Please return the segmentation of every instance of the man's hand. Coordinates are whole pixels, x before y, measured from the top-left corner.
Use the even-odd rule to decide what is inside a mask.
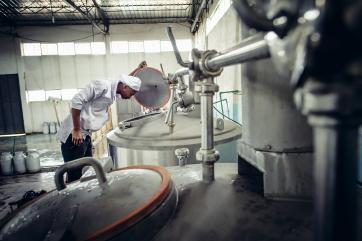
[[[73,128],[72,133],[72,142],[76,145],[78,146],[79,145],[83,143],[83,135],[81,131],[79,130],[74,130]]]
[[[147,65],[146,61],[142,61],[138,66],[136,69],[135,69],[128,75],[133,76],[134,76],[137,71],[145,67],[147,67]]]
[[[139,65],[138,68],[142,68],[147,67],[147,65],[146,61],[142,61]]]

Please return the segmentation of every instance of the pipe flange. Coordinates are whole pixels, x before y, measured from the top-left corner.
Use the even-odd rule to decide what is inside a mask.
[[[215,163],[218,159],[219,161],[220,156],[219,152],[216,150],[215,149],[207,150],[200,149],[196,154],[196,159],[201,162],[208,163]]]
[[[202,83],[199,85],[195,86],[195,92],[206,94],[207,93],[213,93],[211,94],[218,92],[219,90],[219,86],[217,84],[213,83]]]
[[[210,58],[218,54],[217,51],[213,50],[207,50],[201,54],[200,65],[199,63],[200,70],[205,77],[213,77],[218,76],[222,73],[223,69],[223,68],[214,69],[210,69],[206,64],[206,61]]]

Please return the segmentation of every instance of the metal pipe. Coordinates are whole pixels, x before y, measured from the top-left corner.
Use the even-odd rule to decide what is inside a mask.
[[[203,1],[200,6],[194,20],[192,25],[191,28],[191,33],[194,33],[196,30],[196,26],[199,21],[199,19],[201,15],[203,10],[206,8],[207,0],[203,0]]]
[[[169,26],[165,29],[167,30],[167,34],[169,38],[172,45],[177,62],[183,67],[188,67],[189,65],[189,63],[188,62],[184,62],[181,57],[180,53],[177,47],[175,39],[170,26]]]
[[[203,162],[202,165],[202,180],[209,182],[211,182],[215,180],[214,163],[207,163]]]
[[[315,219],[315,236],[314,240],[329,240],[340,241],[349,240],[353,241],[358,239],[356,237],[357,209],[357,187],[356,187],[358,152],[358,125],[353,125],[344,123],[332,126],[322,126],[314,124],[315,160],[314,168],[315,190],[314,200],[315,212],[314,211]]]
[[[214,164],[219,158],[219,154],[214,148],[213,111],[213,97],[214,93],[217,89],[215,84],[213,78],[209,78],[201,83],[200,99],[201,111],[201,145],[200,150],[198,153],[199,157],[196,158],[202,162],[202,177],[203,181],[208,182],[214,181]]]
[[[262,59],[270,57],[269,48],[266,39],[261,39],[254,42],[248,44],[239,48],[223,54],[218,55],[209,59],[207,59],[205,64],[208,68],[213,69],[219,69],[219,68],[231,65]]]
[[[214,147],[213,123],[213,93],[202,93],[200,94],[201,104],[201,136],[206,138],[201,138],[201,149],[206,150],[212,150]]]
[[[178,69],[174,74],[173,73],[172,80],[174,80],[178,77],[183,77],[181,76],[189,75],[189,69],[187,68],[180,68],[182,69]]]
[[[169,132],[172,133],[175,125],[174,118],[174,112],[176,111],[175,109],[176,104],[178,104],[179,103],[176,97],[176,84],[172,84],[170,85],[171,91],[171,100],[169,108],[167,112],[167,113],[166,117],[165,122],[169,127]]]
[[[264,33],[259,33],[254,35],[253,35],[241,40],[240,42],[233,46],[229,48],[219,52],[221,53],[219,54],[225,54],[229,52],[233,51],[242,47],[246,46],[255,42],[260,41],[264,39],[266,34]]]
[[[166,122],[165,120],[166,124],[170,127],[169,128],[170,133],[173,133],[173,129],[175,125],[174,118],[174,113],[176,112],[175,107],[177,103],[178,105],[178,101],[175,101],[171,103],[170,108],[167,113],[166,118]]]

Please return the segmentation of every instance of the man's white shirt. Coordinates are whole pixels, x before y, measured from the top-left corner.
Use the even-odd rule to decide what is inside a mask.
[[[84,138],[88,135],[90,136],[92,132],[101,129],[108,120],[109,117],[108,112],[109,106],[113,103],[116,98],[116,94],[117,86],[119,81],[107,81],[93,80],[83,89],[74,96],[71,101],[71,108],[81,110],[80,117],[80,125]],[[73,129],[73,122],[72,117],[70,112],[67,116],[62,123],[58,131],[57,135],[59,140],[64,144],[71,133]]]

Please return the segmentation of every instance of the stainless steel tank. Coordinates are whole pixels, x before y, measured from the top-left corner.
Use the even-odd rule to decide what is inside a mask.
[[[129,126],[122,126],[111,131],[107,136],[109,147],[109,153],[113,160],[115,167],[123,167],[132,165],[147,164],[167,166],[171,166],[178,165],[178,160],[175,155],[175,150],[179,148],[189,148],[189,158],[186,164],[196,163],[196,152],[200,149],[201,135],[200,105],[195,101],[193,110],[183,111],[175,111],[172,115],[172,121],[175,125],[170,132],[170,126],[165,124],[166,113],[158,112],[124,121],[122,122]],[[135,99],[143,106],[152,110],[156,110],[164,106],[172,96],[169,109],[173,108],[173,104],[176,94],[175,89],[170,92],[170,84],[165,80],[160,71],[156,69],[147,67],[142,69],[135,73],[142,81],[142,85],[140,91],[135,95]],[[237,162],[237,145],[236,140],[241,137],[241,127],[231,121],[218,119],[214,126],[215,144],[222,157],[221,162]],[[195,99],[194,94],[186,91],[186,85],[182,83],[182,91],[188,99]],[[193,90],[192,85],[189,90]]]
[[[169,127],[164,123],[165,113],[159,113],[151,117],[147,116],[139,117],[141,121],[139,125],[122,130],[118,128],[108,133],[107,138],[109,146],[109,151],[114,163],[115,167],[121,167],[133,165],[146,164],[169,166],[178,165],[178,160],[175,155],[175,150],[179,148],[188,148],[190,152],[188,164],[197,162],[195,156],[200,147],[201,137],[200,122],[200,118],[192,112],[188,113],[178,113],[175,114],[174,119],[176,124],[172,133],[169,132]],[[216,125],[214,132],[216,148],[220,151],[221,157],[228,157],[220,160],[221,162],[225,161],[233,162],[237,162],[236,145],[236,141],[241,135],[241,127],[230,121],[224,120],[224,128],[222,129]],[[228,143],[226,146],[224,143]]]

